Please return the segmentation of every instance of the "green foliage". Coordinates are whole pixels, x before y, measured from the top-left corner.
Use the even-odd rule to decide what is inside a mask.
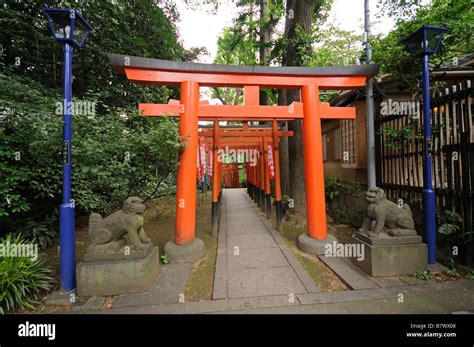
[[[439,227],[438,230],[439,233],[446,236],[451,235],[455,235],[460,229],[459,225],[462,221],[461,216],[456,212],[452,210],[446,209],[440,209],[437,214]]]
[[[441,234],[446,235],[450,235],[459,231],[460,230],[459,226],[451,224],[443,224],[438,228],[438,232]]]
[[[239,183],[241,187],[245,187],[247,182],[247,180],[245,168],[244,165],[242,168],[239,164]]]
[[[181,147],[176,120],[164,118],[156,119],[145,119],[137,114],[137,102],[164,102],[176,92],[172,89],[135,85],[116,73],[109,64],[105,53],[112,52],[173,60],[192,59],[204,52],[195,48],[186,53],[178,41],[175,23],[178,18],[174,4],[168,1],[131,1],[120,0],[115,1],[88,1],[74,4],[91,23],[94,29],[84,49],[75,51],[74,64],[73,102],[82,101],[97,104],[95,115],[74,115],[72,148],[73,166],[72,190],[78,214],[94,211],[105,213],[119,206],[126,197],[132,195],[144,196],[169,194],[175,190],[173,175],[177,165],[177,153]],[[4,51],[0,61],[0,235],[20,231],[28,238],[44,247],[48,245],[56,231],[52,224],[58,224],[54,218],[61,200],[62,160],[62,141],[63,123],[61,115],[56,114],[57,103],[62,101],[62,46],[52,40],[46,21],[41,12],[42,3],[31,1],[20,2],[9,0],[0,9],[0,23],[2,27],[0,38]],[[71,6],[67,1],[46,1],[46,5],[53,7]],[[14,65],[16,57],[20,57],[20,64]]]
[[[340,182],[337,176],[325,176],[325,185],[324,183],[325,190],[325,194],[327,199],[332,200],[339,195],[340,191]]]
[[[350,65],[354,64],[355,59],[361,55],[360,48],[356,45],[360,40],[360,35],[356,35],[352,32],[343,30],[333,25],[327,25],[329,26],[317,27],[305,38],[310,42],[316,42],[316,46],[309,55],[304,55],[303,65],[310,66],[331,66]],[[299,35],[304,36],[305,34],[301,32]]]
[[[416,278],[426,281],[427,280],[432,280],[432,276],[430,272],[431,271],[417,271],[413,276]]]
[[[386,125],[381,128],[380,132],[384,139],[384,145],[390,148],[394,149],[398,149],[402,147],[405,141],[408,141],[414,139],[418,141],[422,139],[421,130],[416,131],[415,125],[416,123],[413,118],[409,118],[409,123],[400,128],[396,128]]]
[[[460,277],[460,275],[457,269],[456,263],[455,263],[453,258],[451,258],[450,261],[450,263],[448,267],[448,270],[446,270],[446,274],[451,277]]]
[[[277,1],[274,5],[272,1],[267,2],[275,10],[265,13],[261,13],[258,0],[242,0],[237,2],[238,13],[231,27],[226,27],[218,39],[216,56],[214,63],[221,64],[244,65],[265,65],[266,62],[259,62],[259,54],[260,44],[265,45],[262,39],[261,32],[261,28],[272,23],[282,15],[282,1]],[[243,94],[241,89],[229,88],[213,88],[212,93],[212,98],[218,98],[224,104],[233,104],[235,105],[243,103]]]
[[[73,69],[74,80],[73,95],[79,97],[96,97],[99,102],[98,107],[100,112],[107,106],[127,107],[131,100],[157,102],[170,91],[164,89],[147,86],[139,86],[129,83],[126,78],[113,72],[106,56],[108,52],[175,60],[181,60],[186,53],[179,42],[175,22],[178,18],[173,4],[166,1],[128,1],[124,0],[88,1],[74,2],[53,0],[41,1],[26,1],[6,0],[0,10],[0,41],[4,48],[4,55],[0,59],[9,71],[15,74],[27,76],[49,88],[62,88],[62,64],[63,60],[62,45],[53,40],[41,9],[44,4],[50,7],[65,7],[74,6],[86,17],[94,29],[91,33],[84,49],[75,51]],[[15,65],[16,56],[22,61],[19,66]],[[29,96],[23,93],[23,98]]]
[[[465,277],[470,280],[474,280],[474,270],[473,270]]]
[[[177,121],[170,118],[163,118],[152,120],[142,118],[131,107],[127,109],[111,108],[102,114],[93,116],[73,115],[73,183],[72,187],[76,208],[79,213],[93,211],[108,212],[117,207],[129,195],[146,196],[156,188],[156,182],[161,182],[168,192],[174,188],[171,175],[176,169],[178,151],[181,145],[178,132]],[[8,199],[0,199],[0,224],[8,231],[15,231],[18,227],[17,221],[26,219],[40,222],[50,215],[61,202],[62,159],[62,117],[53,113],[55,101],[45,93],[43,97],[38,96],[38,103],[46,109],[40,114],[29,110],[27,104],[17,103],[14,97],[6,94],[3,108],[0,104],[0,113],[6,114],[6,118],[0,123],[0,172],[6,179],[0,184],[0,189]],[[30,90],[27,77],[0,75],[2,79],[0,90],[9,85],[11,94]],[[33,92],[37,92],[35,84],[31,83],[34,88]],[[17,161],[15,155],[20,155]]]
[[[379,8],[380,12],[392,17],[400,19],[405,18],[412,18],[421,7],[421,0],[379,0],[376,4],[377,8]],[[380,18],[380,14],[378,14],[376,18]]]
[[[358,192],[362,190],[363,188],[363,184],[359,180],[352,178],[351,178],[344,181],[344,186],[346,186],[350,191],[354,192]]]
[[[160,257],[163,264],[165,264],[165,265],[169,263],[169,259],[168,255],[164,254],[166,255],[163,255]]]
[[[27,241],[36,244],[38,244],[41,249],[45,249],[48,247],[53,245],[55,239],[58,235],[58,230],[57,226],[58,222],[58,218],[55,216],[40,222],[36,222],[32,220],[26,222],[22,222],[25,224],[18,228],[17,233],[21,234]]]
[[[457,269],[455,268],[451,268],[446,271],[446,274],[452,277],[460,277],[460,275]]]
[[[23,257],[0,257],[0,314],[19,308],[34,309],[34,305],[38,304],[37,298],[40,293],[51,289],[54,280],[50,276],[50,270],[45,264],[43,260]],[[27,244],[21,235],[14,236],[9,233],[0,243],[20,246]]]
[[[471,0],[434,0],[426,6],[421,6],[419,0],[396,1],[392,0],[384,0],[383,6],[387,7],[387,12],[392,12],[397,21],[397,27],[384,38],[379,37],[374,39],[372,43],[373,49],[373,63],[381,63],[381,73],[387,73],[395,80],[416,89],[421,78],[421,69],[417,58],[412,58],[401,41],[423,25],[435,25],[447,27],[449,31],[445,33],[440,50],[437,54],[430,57],[430,63],[436,66],[449,62],[453,57],[461,57],[474,51],[474,32],[471,27],[474,20],[474,13]]]

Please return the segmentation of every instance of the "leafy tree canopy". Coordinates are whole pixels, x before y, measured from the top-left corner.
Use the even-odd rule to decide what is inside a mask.
[[[453,57],[461,57],[474,51],[474,32],[473,28],[474,18],[474,13],[471,0],[433,0],[429,5],[423,6],[417,0],[399,2],[388,0],[381,5],[393,10],[392,15],[397,19],[396,28],[385,37],[377,37],[373,43],[373,61],[381,64],[381,72],[389,74],[394,80],[400,80],[415,89],[421,77],[421,70],[416,58],[412,58],[401,41],[423,25],[445,26],[448,30],[444,35],[440,51],[430,59],[430,63],[436,66],[449,62]]]

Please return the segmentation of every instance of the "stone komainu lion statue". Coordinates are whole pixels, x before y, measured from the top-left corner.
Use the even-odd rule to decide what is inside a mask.
[[[146,208],[141,199],[137,197],[129,197],[124,201],[123,208],[107,217],[103,219],[100,214],[92,213],[89,218],[89,243],[86,252],[92,254],[117,253],[123,252],[125,246],[130,245],[132,249],[137,251],[144,250],[151,245],[151,241],[146,235],[143,226],[144,220],[143,213]]]
[[[386,199],[383,189],[376,187],[370,189],[365,193],[366,199],[369,203],[365,217],[362,226],[358,231],[373,238],[379,237],[382,231],[391,236],[396,237],[418,235],[414,229],[414,223],[410,207],[406,203],[401,207],[394,203]]]

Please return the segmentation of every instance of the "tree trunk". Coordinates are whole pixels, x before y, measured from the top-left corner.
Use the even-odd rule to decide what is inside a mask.
[[[268,58],[270,57],[272,48],[271,45],[272,35],[278,20],[271,11],[270,4],[275,5],[277,0],[260,0],[260,16],[259,39],[259,65],[266,66],[268,65]],[[268,99],[264,90],[260,90],[260,105],[268,105]]]
[[[304,172],[303,149],[302,124],[302,120],[288,121],[288,130],[293,131],[294,135],[288,139],[289,170],[290,184],[290,192],[289,196],[294,202],[294,208],[290,210],[295,216],[299,224],[305,224],[306,220],[306,197]],[[301,49],[304,42],[300,42],[297,36],[296,28],[300,27],[304,32],[309,33],[311,29],[313,14],[313,0],[287,0],[286,12],[285,35],[289,43],[286,51],[286,55],[283,59],[283,65],[288,66],[296,66],[301,65],[301,53],[304,53]],[[299,91],[291,90],[286,90],[287,105],[294,101],[299,101]],[[311,47],[304,47],[308,52]]]

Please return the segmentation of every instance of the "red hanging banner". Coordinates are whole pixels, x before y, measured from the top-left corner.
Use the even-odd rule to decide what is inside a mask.
[[[208,151],[208,173],[209,177],[212,177],[213,175],[213,151]]]
[[[200,156],[201,162],[200,160],[201,166],[201,173],[202,175],[206,175],[206,145],[204,142],[204,141],[203,137],[200,137]]]
[[[201,173],[200,160],[200,156],[199,147],[197,153],[196,171],[196,176],[198,181],[202,180],[201,179]]]
[[[268,162],[270,175],[270,179],[274,179],[275,177],[274,156],[273,158],[273,148],[271,144],[268,144],[267,150],[268,152]]]

